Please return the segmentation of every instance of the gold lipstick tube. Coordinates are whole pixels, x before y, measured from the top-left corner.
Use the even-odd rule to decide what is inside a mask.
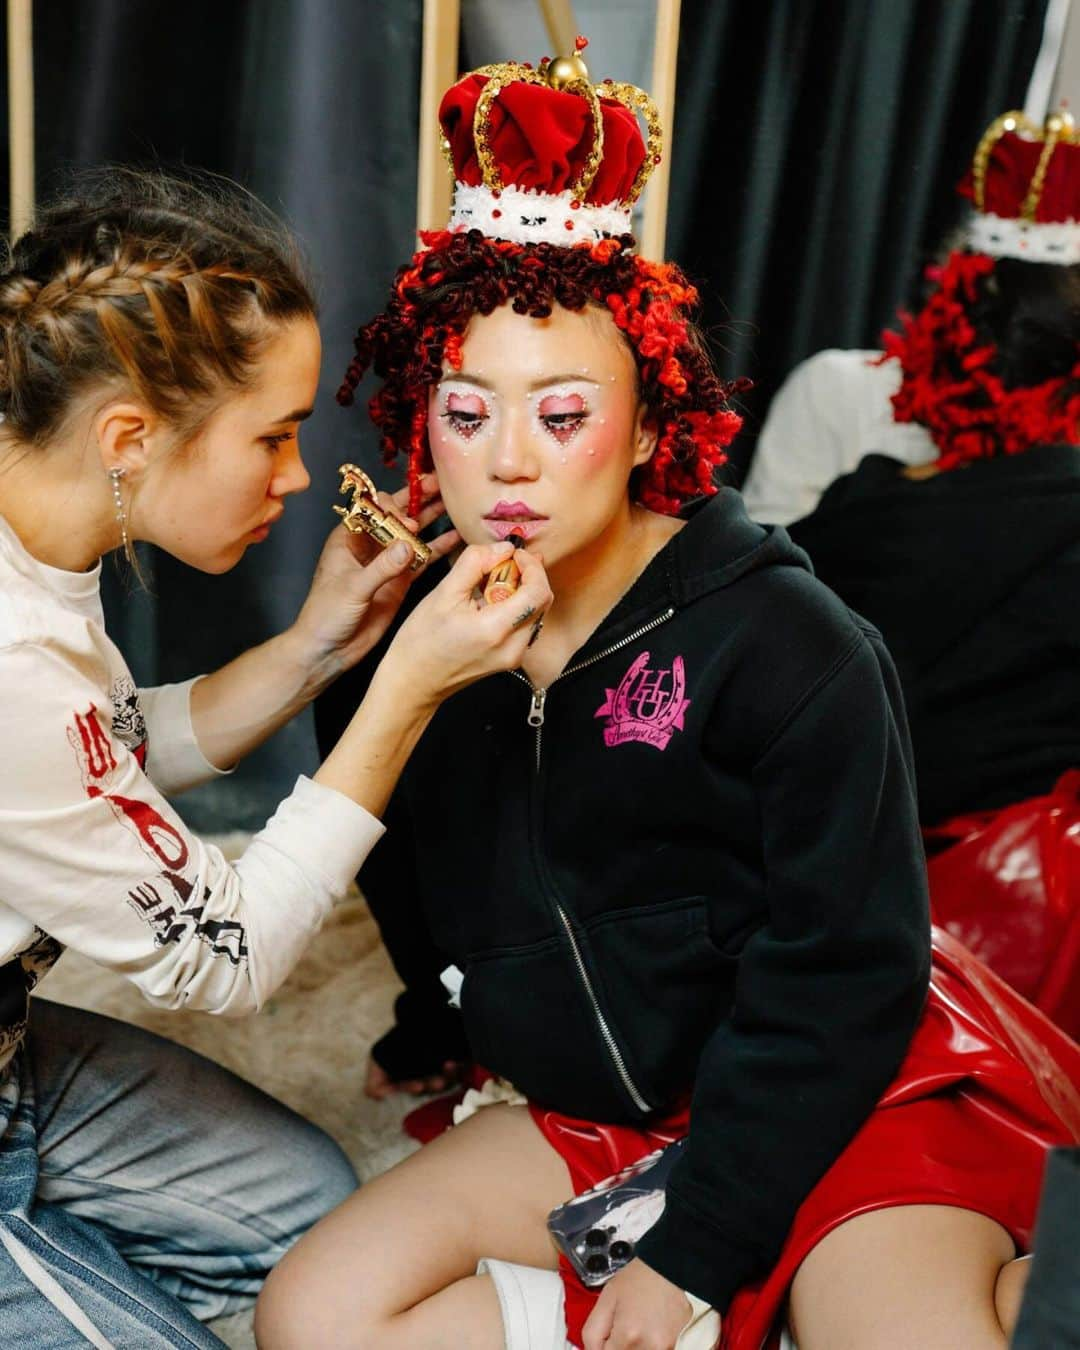
[[[514,594],[520,583],[520,570],[512,556],[492,570],[484,587],[483,598],[487,604],[497,603],[507,599]]]

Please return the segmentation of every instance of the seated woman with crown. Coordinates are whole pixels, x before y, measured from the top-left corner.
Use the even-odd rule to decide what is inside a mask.
[[[1080,710],[1076,684],[1080,645],[1080,142],[1068,116],[1052,114],[1043,130],[1017,112],[998,117],[984,135],[960,191],[974,203],[965,245],[929,271],[925,304],[885,338],[886,361],[902,371],[893,406],[896,423],[924,428],[938,448],[935,462],[914,469],[875,453],[829,489],[814,512],[791,527],[792,537],[810,553],[818,577],[880,629],[896,662],[910,719],[921,814],[929,838],[932,915],[1074,1038],[1080,1037]]]
[[[443,1003],[438,974],[456,991],[474,1061],[492,1076],[465,1097],[455,1125],[348,1201],[289,1252],[264,1289],[255,1326],[264,1350],[289,1346],[442,1347],[759,1347],[776,1344],[787,1308],[800,1348],[1004,1347],[1048,1148],[1080,1137],[1080,1051],[945,935],[932,946],[906,722],[891,661],[878,635],[818,582],[784,533],[752,524],[737,493],[713,481],[739,421],[691,323],[697,296],[678,268],[636,256],[628,210],[659,151],[659,127],[646,95],[557,67],[484,67],[451,87],[440,113],[457,180],[453,221],[398,272],[386,310],[360,330],[343,401],[370,366],[383,381],[370,405],[389,463],[404,455],[418,509],[422,471],[434,467],[450,518],[467,542],[511,536],[544,562],[556,599],[521,668],[462,690],[434,714],[388,811],[388,830],[360,877],[407,987],[398,1017],[420,1019]],[[657,1149],[683,1139],[657,1219],[621,1256],[610,1243],[602,1288],[589,1288],[549,1239],[548,1212]],[[424,1061],[405,1059],[424,1034],[382,1043],[384,1076],[421,1079],[455,1054],[432,1011]],[[361,695],[371,664],[342,679],[316,710],[324,745]]]

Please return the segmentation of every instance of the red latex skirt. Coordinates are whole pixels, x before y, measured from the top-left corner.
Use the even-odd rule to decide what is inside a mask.
[[[789,1286],[802,1260],[831,1229],[860,1213],[903,1204],[945,1204],[988,1214],[1008,1231],[1021,1251],[1029,1249],[1047,1150],[1055,1145],[1080,1143],[1080,1048],[946,934],[935,931],[933,975],[927,1007],[903,1065],[875,1111],[800,1207],[774,1268],[762,1281],[739,1290],[723,1319],[721,1350],[758,1350],[778,1344],[780,1318]],[[591,1124],[531,1106],[536,1124],[570,1167],[575,1195],[688,1130],[687,1109],[646,1129]],[[563,1267],[568,1337],[576,1346],[596,1296]]]
[[[1019,802],[1000,810],[958,817],[925,832],[930,856],[928,870],[933,918],[1072,1037],[1080,1040],[1080,770],[1064,774],[1049,794]]]

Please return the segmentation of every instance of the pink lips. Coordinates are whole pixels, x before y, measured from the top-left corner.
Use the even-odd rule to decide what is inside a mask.
[[[284,508],[280,508],[262,524],[254,529],[251,533],[254,538],[260,542],[266,539],[272,526],[279,520],[284,513]]]
[[[548,518],[535,512],[525,503],[499,501],[492,510],[485,515],[485,520],[494,537],[500,541],[515,533],[528,540],[541,528]]]

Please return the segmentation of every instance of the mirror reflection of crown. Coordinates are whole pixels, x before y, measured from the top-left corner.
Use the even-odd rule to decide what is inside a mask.
[[[1042,129],[1021,111],[1008,111],[994,120],[980,140],[969,171],[958,187],[959,193],[971,200],[975,209],[968,230],[968,247],[990,256],[1066,265],[1080,262],[1080,139],[1071,116],[1062,110],[1049,115]]]
[[[541,62],[538,69],[517,63],[484,66],[463,77],[446,92],[440,108],[444,150],[456,183],[449,230],[480,229],[486,236],[524,244],[542,242],[565,246],[631,233],[631,209],[662,153],[662,136],[656,104],[642,89],[610,80],[592,86],[580,54],[587,43],[578,37],[574,55]],[[639,111],[646,120],[647,141],[643,139],[638,120]]]

